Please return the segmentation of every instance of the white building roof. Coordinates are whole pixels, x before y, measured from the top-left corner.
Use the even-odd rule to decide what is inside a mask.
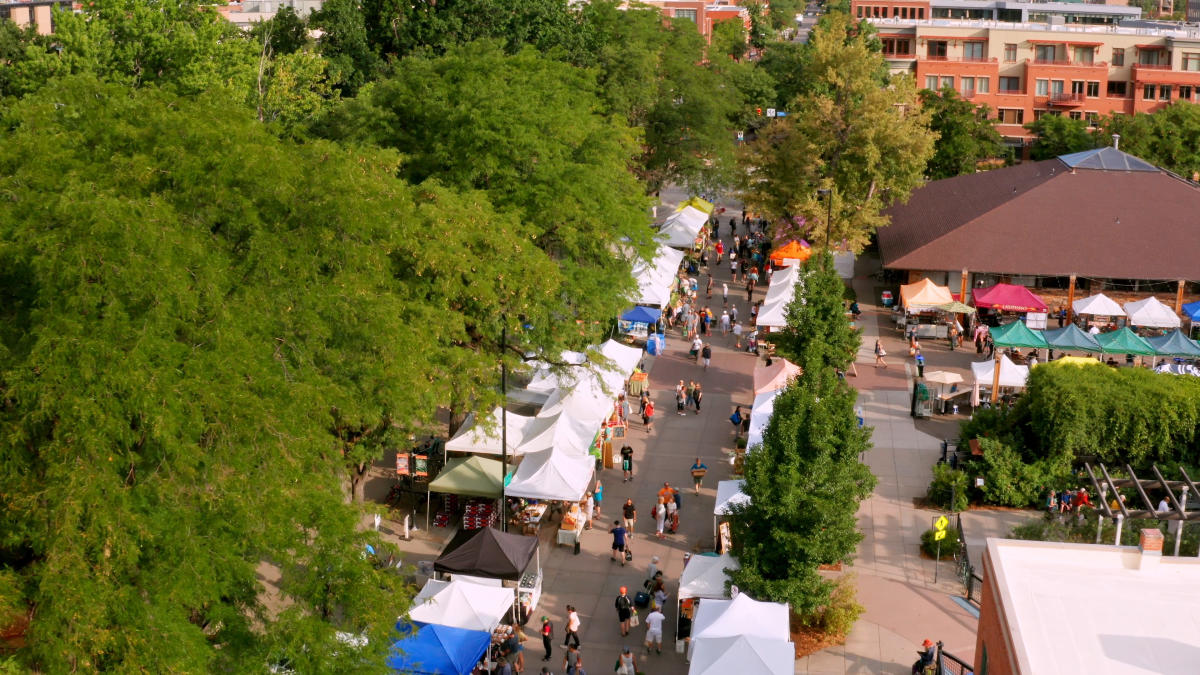
[[[1007,621],[1016,659],[1021,673],[1086,673],[1090,675],[1197,672],[1197,656],[1200,652],[1200,610],[1196,609],[1200,592],[1200,558],[1144,555],[1135,547],[988,539],[987,546],[1003,618]],[[1167,537],[1166,546],[1170,547],[1174,537]]]

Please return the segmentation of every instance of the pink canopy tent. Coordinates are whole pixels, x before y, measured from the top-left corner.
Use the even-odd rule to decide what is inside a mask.
[[[972,305],[978,308],[990,308],[1003,311],[1026,312],[1047,312],[1047,306],[1044,302],[1025,287],[1008,284],[997,284],[990,287],[972,290]]]

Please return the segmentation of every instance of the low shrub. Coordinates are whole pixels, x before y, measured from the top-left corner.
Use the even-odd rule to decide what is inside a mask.
[[[856,587],[853,574],[849,574],[839,578],[831,594],[829,602],[823,609],[820,619],[819,624],[824,631],[829,634],[843,637],[847,635],[865,608],[856,601]]]
[[[951,468],[948,464],[936,464],[933,469],[933,479],[927,491],[927,498],[930,503],[947,510],[954,511],[962,511],[968,508],[968,475],[960,470]]]
[[[958,550],[960,543],[957,528],[947,526],[945,538],[940,541],[940,557],[944,559],[950,557]],[[934,539],[936,530],[931,528],[922,534],[921,539],[921,550],[931,557],[938,557],[938,546],[939,542]]]

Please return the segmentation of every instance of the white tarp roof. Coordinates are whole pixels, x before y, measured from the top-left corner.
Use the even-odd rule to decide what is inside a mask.
[[[539,362],[532,379],[526,389],[542,392],[550,392],[570,382],[563,382],[564,378],[569,380],[569,376],[565,377],[561,371],[556,372],[547,364]],[[562,351],[559,358],[559,362],[582,366],[587,360],[587,356],[584,352]]]
[[[608,340],[598,348],[590,348],[589,352],[594,350],[611,362],[604,365],[594,364],[595,359],[585,352],[563,351],[559,359],[563,363],[570,364],[581,367],[555,371],[548,365],[540,364],[531,382],[526,388],[534,391],[553,392],[558,389],[566,389],[556,399],[567,394],[580,382],[587,379],[593,373],[599,376],[614,392],[618,393],[623,388],[623,384],[639,363],[643,352],[640,348],[628,346],[614,340]]]
[[[638,284],[638,291],[633,300],[633,304],[641,304],[661,308],[669,303],[672,287],[677,276],[679,267],[684,255],[683,251],[661,245],[652,262],[647,265],[641,261],[633,266],[633,275]]]
[[[726,599],[728,595],[726,583],[730,578],[725,570],[741,568],[739,562],[727,552],[719,556],[699,555],[692,556],[686,565],[679,583],[678,597],[681,599],[692,598]]]
[[[525,435],[521,445],[517,447],[518,454],[533,453],[555,448],[577,454],[585,454],[598,430],[598,424],[573,419],[568,414],[561,414],[536,417],[525,431]]]
[[[701,229],[708,220],[709,215],[692,206],[688,206],[668,217],[661,228],[659,237],[666,245],[674,248],[691,249]]]
[[[588,373],[581,376],[580,380],[572,387],[559,389],[552,393],[537,417],[542,418],[564,415],[576,422],[594,427],[613,413],[616,390],[605,391],[605,386],[594,373]]]
[[[1124,316],[1125,312],[1120,305],[1102,293],[1076,300],[1072,304],[1072,309],[1077,314],[1085,314],[1111,316]]]
[[[579,501],[588,490],[595,464],[594,458],[586,454],[580,455],[557,449],[525,454],[505,492],[509,496],[550,500]]]
[[[789,613],[787,604],[755,601],[744,593],[740,593],[731,600],[710,599],[701,601],[694,618],[692,636],[693,644],[702,638],[716,638],[742,636],[753,636],[785,642],[789,640]]]
[[[794,298],[796,284],[800,277],[799,267],[790,266],[773,272],[770,283],[757,319],[757,325],[761,327],[781,327],[786,325],[786,311],[788,306]]]
[[[609,386],[614,396],[622,391],[624,383],[637,367],[642,357],[643,349],[626,345],[614,340],[607,340],[598,351],[612,362],[609,367],[602,368],[600,372],[601,376]]]
[[[1136,302],[1126,303],[1124,307],[1129,323],[1136,326],[1167,328],[1178,328],[1182,321],[1177,313],[1153,296]]]
[[[457,579],[449,582],[430,580],[418,595],[408,616],[412,620],[466,629],[491,632],[513,605],[514,599],[513,589],[481,585]]]
[[[498,406],[491,414],[491,429],[486,431],[477,421],[472,413],[454,437],[446,442],[445,449],[454,452],[466,452],[478,454],[498,455],[502,454],[501,442],[502,408]],[[523,443],[526,430],[532,425],[534,418],[507,412],[507,435],[508,453],[517,455],[519,446]]]
[[[1029,374],[1029,366],[1017,366],[1006,356],[1001,356],[1001,362],[999,386],[1006,387],[1024,387]],[[976,385],[985,385],[990,387],[993,383],[995,368],[994,359],[981,362],[973,362],[971,366]]]
[[[731,673],[742,675],[790,675],[795,672],[795,645],[785,640],[772,640],[748,636],[722,638],[706,638],[697,640],[692,654],[689,675],[725,675]]]
[[[762,436],[773,412],[775,398],[784,390],[776,389],[759,394],[755,397],[751,412],[751,416],[747,442],[747,450],[762,442]]]
[[[739,504],[746,504],[750,503],[750,497],[743,491],[745,480],[733,480],[719,481],[717,485],[717,493],[713,515],[722,515],[730,513],[733,506]]]

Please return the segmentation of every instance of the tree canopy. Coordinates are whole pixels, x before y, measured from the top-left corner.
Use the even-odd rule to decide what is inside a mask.
[[[927,168],[928,179],[935,180],[975,172],[980,161],[999,157],[1004,153],[1003,139],[995,129],[996,119],[990,118],[988,106],[979,106],[958,96],[952,88],[946,88],[939,91],[922,90],[920,94],[922,105],[930,116],[930,129],[938,135]]]
[[[1025,125],[1036,137],[1031,149],[1031,159],[1036,160],[1050,159],[1062,155],[1095,148],[1095,142],[1084,121],[1057,115],[1044,115],[1039,119]]]
[[[1114,115],[1102,118],[1096,144],[1111,145],[1113,134],[1121,134],[1121,150],[1187,178],[1193,178],[1200,169],[1200,108],[1183,101],[1178,101],[1153,114],[1141,113],[1130,116]]]

